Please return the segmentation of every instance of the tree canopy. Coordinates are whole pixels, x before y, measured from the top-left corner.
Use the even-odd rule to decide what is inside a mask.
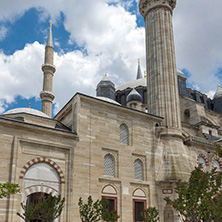
[[[19,185],[17,184],[13,184],[6,182],[8,183],[6,183],[1,184],[0,182],[0,199],[6,197],[10,194],[15,194],[20,192]]]
[[[221,172],[219,172],[214,168],[209,172],[205,172],[200,165],[192,171],[188,182],[184,182],[180,181],[176,184],[175,190],[178,195],[178,199],[172,200],[168,197],[164,200],[169,204],[176,210],[180,213],[184,222],[196,222],[203,221],[207,222],[216,221],[222,221],[222,191],[221,187],[222,181],[222,176]]]

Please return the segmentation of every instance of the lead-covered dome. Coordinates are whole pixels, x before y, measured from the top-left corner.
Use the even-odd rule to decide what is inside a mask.
[[[16,109],[12,109],[8,111],[3,114],[4,115],[12,114],[25,113],[37,116],[49,118],[49,116],[42,112],[38,110],[30,108],[14,108]]]
[[[219,83],[218,88],[213,98],[213,99],[222,98],[222,89],[220,84]]]
[[[113,82],[107,77],[107,74],[105,74],[105,77],[98,83],[97,88],[97,89],[102,86],[110,86],[114,88],[115,88],[115,86]]]
[[[142,97],[134,88],[128,95],[126,99],[126,101],[127,103],[131,101],[137,101],[142,102]]]
[[[177,75],[181,77],[186,78],[184,73],[180,70],[177,70]]]
[[[99,97],[104,97],[109,98],[113,100],[115,100],[115,86],[113,82],[107,77],[107,73],[106,73],[104,78],[98,83],[96,91],[96,96]]]

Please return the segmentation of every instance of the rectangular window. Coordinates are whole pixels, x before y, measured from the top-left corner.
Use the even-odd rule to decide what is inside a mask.
[[[146,201],[144,200],[133,200],[134,208],[134,222],[142,222],[143,220],[143,216],[142,218],[141,214],[145,208]]]
[[[104,196],[102,197],[108,200],[107,210],[108,208],[109,212],[116,211],[117,211],[117,198],[115,197],[110,197]]]

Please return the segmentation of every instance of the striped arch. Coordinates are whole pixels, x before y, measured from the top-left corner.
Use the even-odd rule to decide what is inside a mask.
[[[57,172],[60,178],[61,183],[65,184],[65,178],[63,173],[61,169],[55,162],[48,158],[43,157],[40,157],[33,159],[27,163],[23,167],[20,173],[19,179],[24,179],[24,176],[29,167],[30,167],[35,164],[38,163],[46,163],[53,167]]]
[[[212,159],[211,163],[213,167],[213,164],[214,160],[218,161],[220,168],[222,168],[222,163],[220,158],[216,156],[215,155]]]
[[[209,164],[209,162],[206,156],[202,154],[199,154],[197,158],[197,164],[199,164],[199,160],[198,162],[199,158],[200,157],[201,157],[205,160],[206,164],[207,167]]]
[[[43,193],[52,194],[52,196],[57,196],[58,194],[58,192],[54,189],[50,187],[39,185],[34,185],[36,186],[31,186],[26,188],[25,191],[26,196],[30,195],[34,193],[42,192]]]

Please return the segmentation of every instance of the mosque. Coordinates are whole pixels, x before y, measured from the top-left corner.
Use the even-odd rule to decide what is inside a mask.
[[[0,174],[1,182],[18,183],[21,189],[21,193],[0,200],[0,222],[19,222],[20,218],[15,213],[21,211],[21,202],[26,204],[37,201],[51,193],[55,195],[60,194],[66,198],[65,206],[61,216],[57,221],[64,222],[80,222],[78,203],[80,196],[85,201],[90,194],[94,200],[104,197],[108,199],[110,209],[116,210],[119,216],[118,222],[136,222],[143,221],[139,213],[145,208],[154,206],[159,210],[160,222],[175,222],[180,221],[179,215],[162,199],[167,196],[175,198],[175,182],[181,179],[186,181],[194,167],[200,164],[207,170],[213,167],[220,169],[222,165],[221,160],[216,154],[214,143],[222,138],[222,90],[219,86],[212,100],[198,91],[187,88],[185,75],[180,71],[176,67],[172,20],[173,11],[176,5],[176,0],[139,0],[139,9],[145,20],[146,36],[146,63],[147,75],[142,75],[140,63],[134,80],[117,87],[106,74],[96,87],[96,97],[76,93],[57,114],[54,118],[51,117],[53,100],[55,96],[53,92],[53,77],[56,70],[53,61],[54,48],[51,27],[45,49],[45,59],[42,69],[44,77],[43,88],[40,94],[42,102],[42,112],[31,108],[19,108],[8,111],[0,116],[0,162],[1,170]]]

